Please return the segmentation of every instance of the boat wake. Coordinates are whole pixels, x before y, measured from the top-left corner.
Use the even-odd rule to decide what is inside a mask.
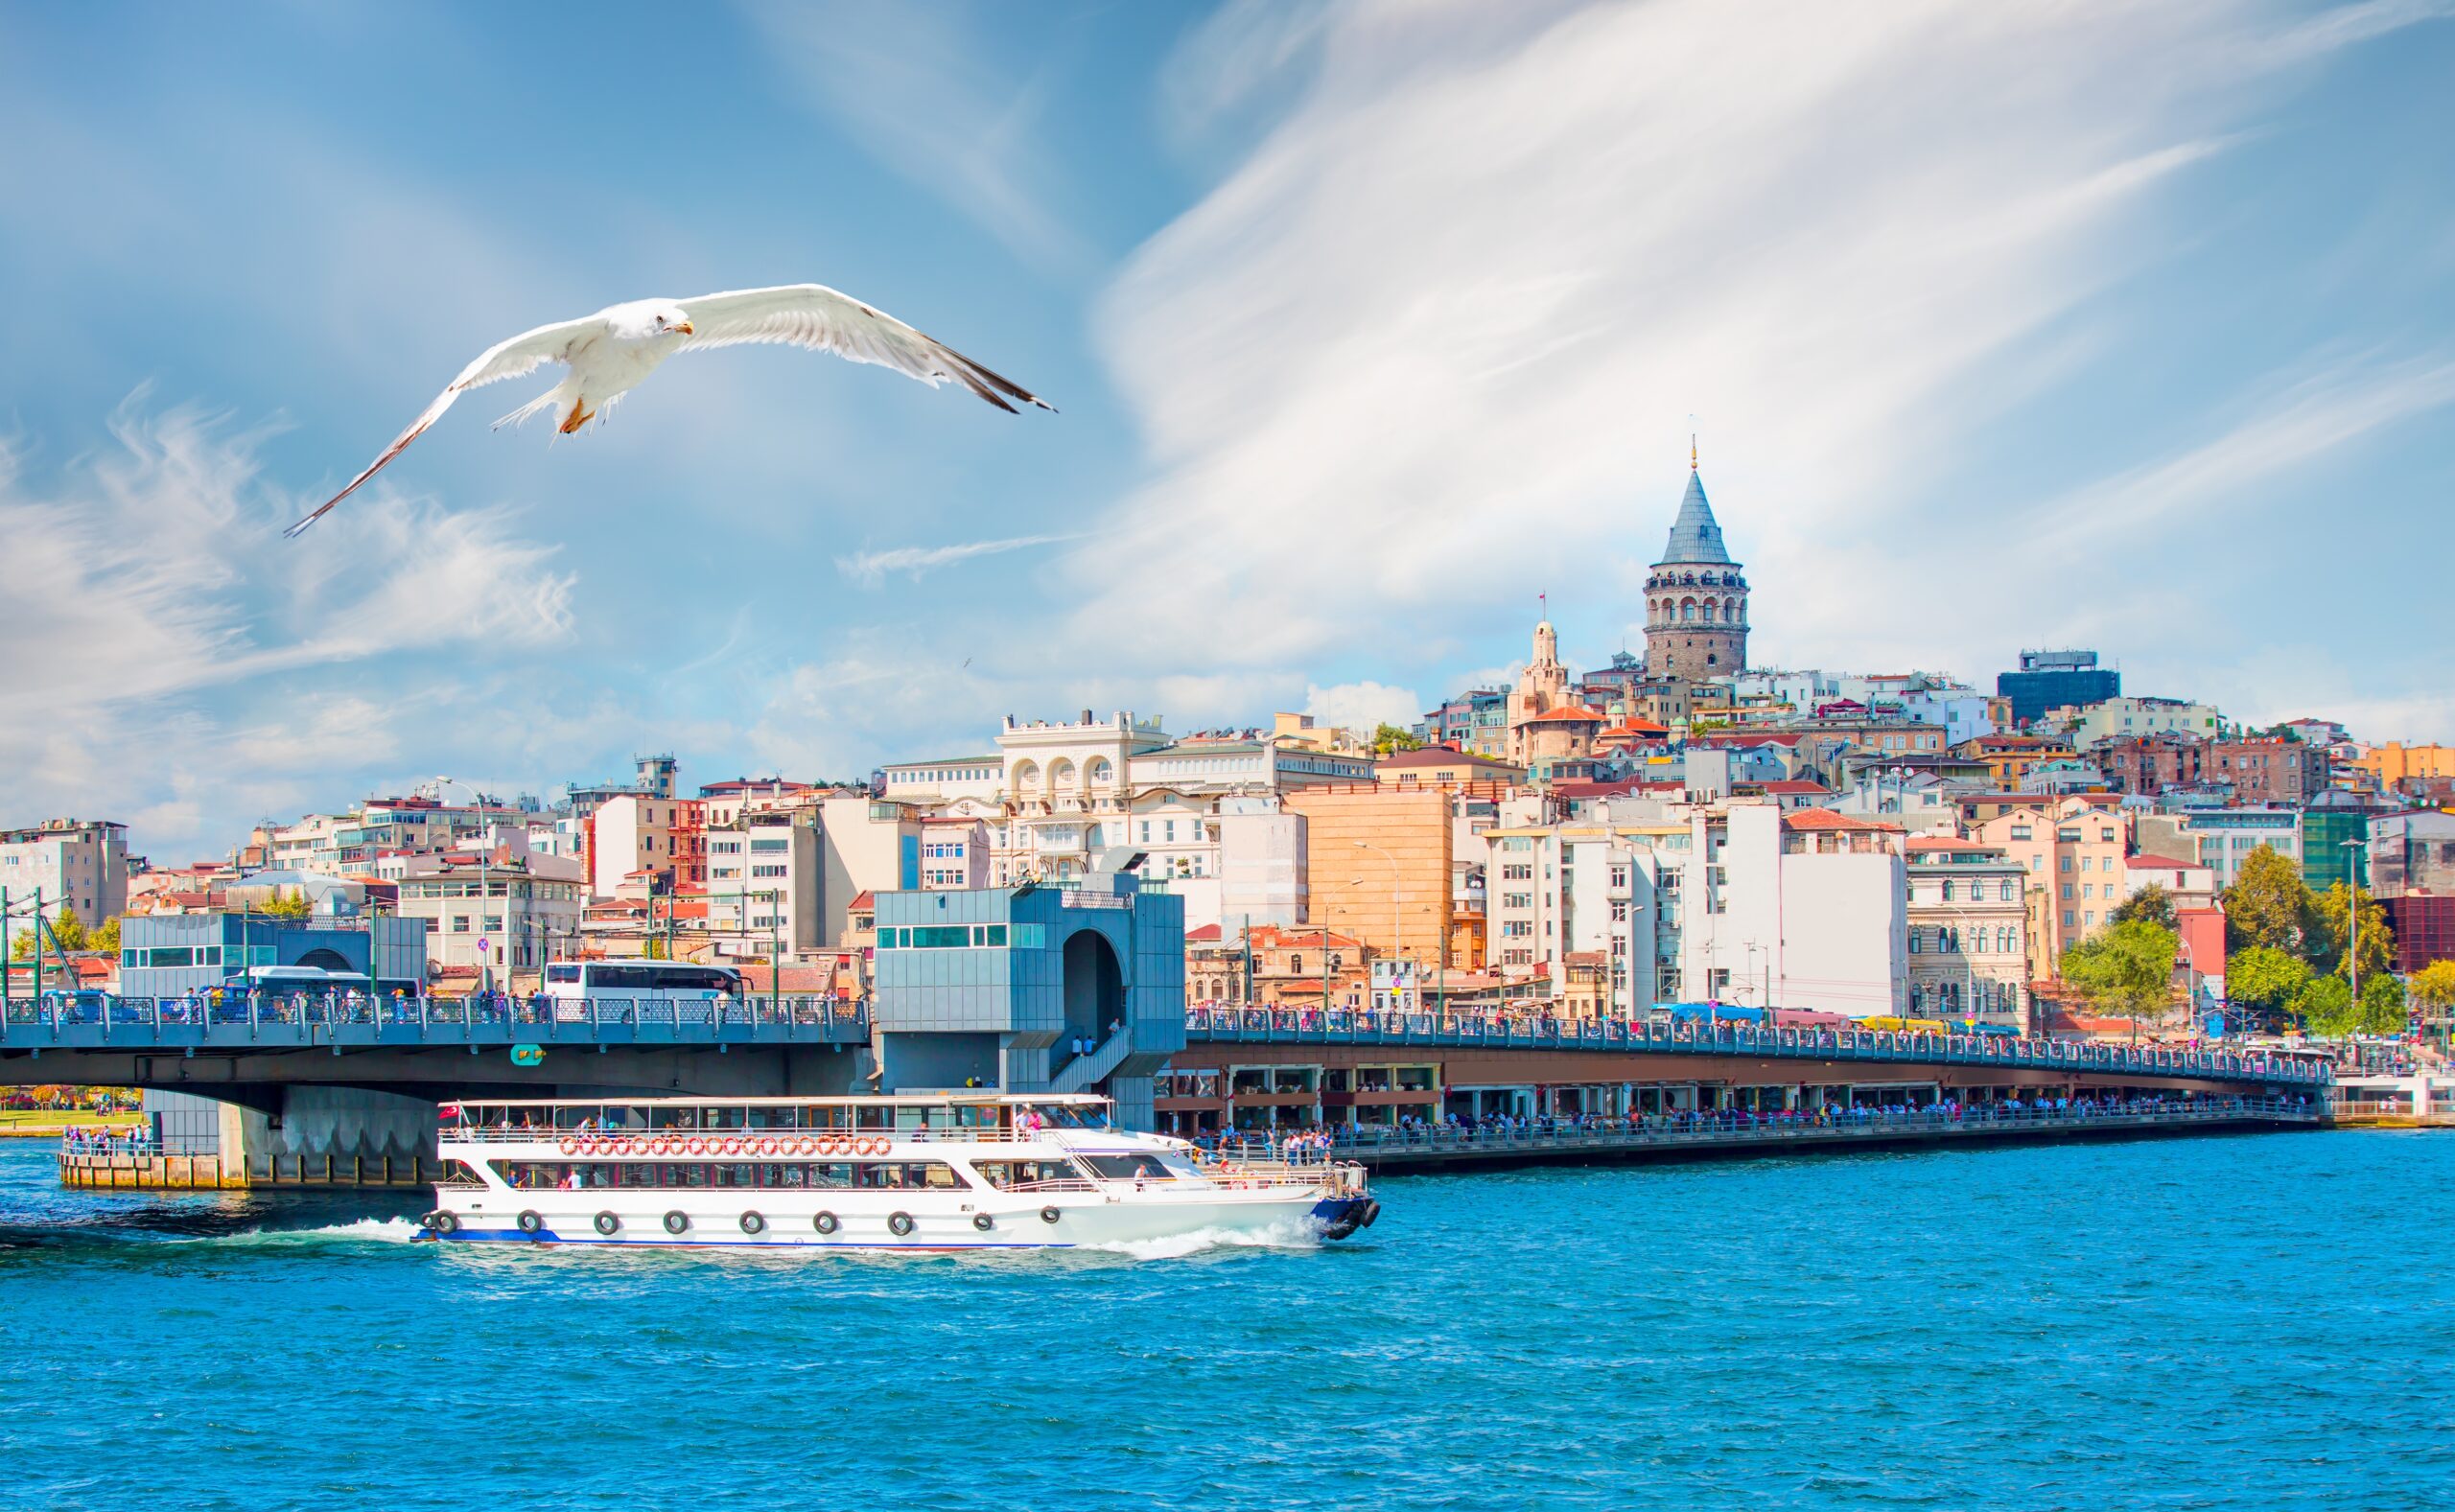
[[[1175,1260],[1222,1249],[1255,1248],[1295,1250],[1321,1248],[1323,1243],[1319,1225],[1306,1219],[1268,1226],[1259,1230],[1208,1228],[1146,1240],[1095,1243],[1076,1246],[1076,1252],[1116,1254],[1138,1260]]]
[[[422,1232],[415,1221],[408,1218],[370,1218],[315,1227],[290,1228],[250,1228],[219,1235],[193,1236],[192,1242],[250,1245],[309,1244],[346,1242],[406,1244],[415,1241]]]

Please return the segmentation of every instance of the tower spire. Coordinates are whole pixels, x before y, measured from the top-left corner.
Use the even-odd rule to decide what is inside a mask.
[[[1696,442],[1696,434],[1692,430],[1692,440],[1691,453],[1692,472],[1696,471],[1698,466],[1698,455]]]

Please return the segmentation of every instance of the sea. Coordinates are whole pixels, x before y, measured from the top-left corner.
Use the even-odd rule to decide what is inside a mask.
[[[2455,1132],[2332,1131],[1386,1178],[1380,1222],[1349,1242],[1190,1240],[1097,1251],[892,1258],[412,1244],[415,1202],[353,1196],[121,1195],[60,1190],[47,1144],[0,1140],[0,1507],[153,1512],[191,1508],[1467,1508],[2429,1509],[2455,1507]]]

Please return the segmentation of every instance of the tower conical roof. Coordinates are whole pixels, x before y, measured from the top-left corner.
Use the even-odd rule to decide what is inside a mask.
[[[1694,468],[1663,554],[1654,566],[1701,564],[1716,565],[1734,565],[1725,547],[1720,528],[1707,501],[1698,474]]]

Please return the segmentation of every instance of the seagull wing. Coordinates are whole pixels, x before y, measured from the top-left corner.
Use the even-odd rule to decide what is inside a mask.
[[[984,401],[1014,413],[1013,398],[1053,412],[1053,407],[1005,378],[897,319],[829,287],[805,284],[711,294],[680,301],[694,333],[682,343],[689,350],[750,343],[788,344],[833,354],[853,361],[884,365],[935,386],[950,379],[962,383]]]
[[[573,348],[605,329],[601,315],[540,327],[497,344],[469,364],[381,454],[333,498],[285,531],[285,536],[295,537],[400,454],[411,442],[439,420],[464,390],[528,374],[549,361],[570,362]]]

